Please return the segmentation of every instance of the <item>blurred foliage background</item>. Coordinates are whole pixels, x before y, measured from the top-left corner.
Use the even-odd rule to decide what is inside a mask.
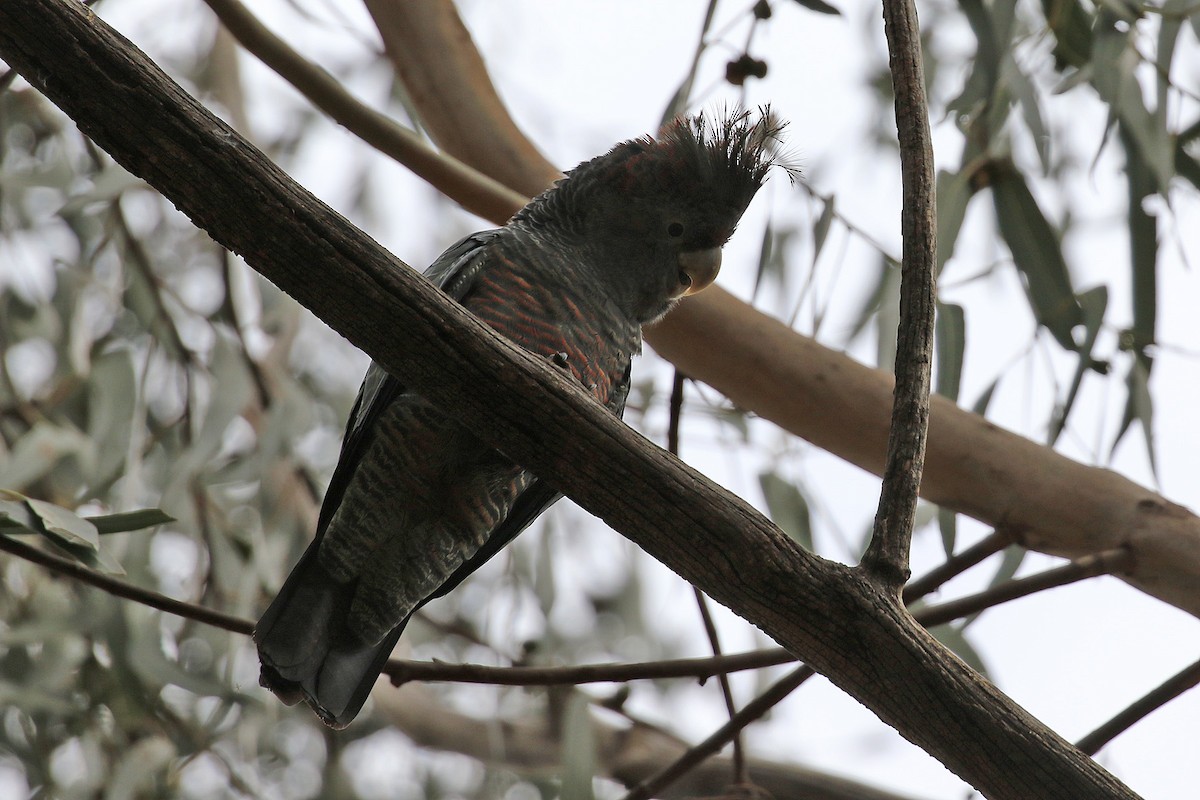
[[[63,553],[142,587],[247,619],[257,618],[308,540],[366,358],[231,256],[81,136],[58,111],[9,73],[0,100],[0,482],[10,522],[54,537]],[[1195,427],[1158,428],[1155,413],[1195,384],[1195,323],[1183,312],[1163,335],[1164,286],[1190,286],[1184,264],[1195,250],[1198,14],[1189,2],[966,1],[922,6],[939,167],[940,262],[946,265],[938,339],[937,390],[1090,463],[1122,462],[1134,477],[1168,487],[1194,482],[1194,459],[1170,445],[1197,441]],[[485,763],[447,749],[418,749],[379,713],[336,735],[257,689],[257,661],[248,637],[153,610],[5,556],[0,595],[0,795],[19,797],[554,797],[564,790],[562,772],[512,758]],[[734,288],[803,331],[887,368],[894,348],[898,213],[878,222],[861,197],[897,186],[889,88],[875,11],[779,1],[720,5],[695,66],[661,57],[654,87],[689,86],[682,107],[778,98],[807,177],[794,189],[776,185],[738,234]],[[503,555],[422,617],[405,636],[410,657],[495,664],[556,664],[649,660],[705,653],[698,616],[664,571],[563,503]],[[104,0],[95,10],[141,43],[177,80],[217,108],[287,170],[418,267],[478,223],[424,185],[380,168],[378,155],[340,131],[243,55],[199,3],[156,5],[151,15],[178,18],[153,34],[137,0]],[[803,445],[703,388],[687,386],[682,449],[769,512],[783,528],[827,557],[855,561],[876,499],[869,479],[843,478],[858,494],[851,502],[832,498],[824,465]],[[363,11],[318,1],[274,4],[258,11],[346,84],[403,121],[410,112]],[[804,152],[810,120],[788,109],[788,45],[816,41],[831,25],[862,48],[849,80],[857,85],[852,162],[833,168]],[[567,164],[652,127],[672,93],[632,102],[641,128],[573,135],[591,120],[530,99],[537,81],[507,79],[503,64],[520,62],[495,29],[504,12],[467,3],[462,10],[524,122]],[[575,692],[434,684],[421,688],[447,710],[486,720],[542,720],[568,741],[566,785],[612,766],[592,762]],[[589,690],[589,697],[695,742],[725,714],[718,690],[686,681],[645,681]],[[672,372],[650,355],[640,363],[627,421],[662,442]],[[956,516],[924,506],[921,557],[928,566],[961,546]],[[153,507],[173,518],[150,529],[100,532],[77,520]],[[637,28],[639,37],[674,37],[669,53],[694,49],[704,15],[675,4],[676,30]],[[960,797],[964,787],[943,773],[913,784],[903,773],[871,778],[921,797]],[[962,624],[941,633],[969,663],[988,669],[976,635]],[[726,613],[718,619],[736,650],[770,643]],[[1020,570],[1023,551],[1013,549],[988,567],[983,583],[1004,581]],[[759,738],[758,754],[788,764],[802,756]],[[848,763],[877,750],[867,719]],[[736,684],[746,698],[770,679],[766,670]],[[528,35],[536,8],[510,12]]]

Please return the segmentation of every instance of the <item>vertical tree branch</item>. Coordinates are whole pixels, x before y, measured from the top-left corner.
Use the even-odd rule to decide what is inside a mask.
[[[936,231],[933,156],[924,83],[919,27],[914,0],[883,0],[883,12],[893,81],[903,187],[902,235],[903,242],[900,320],[896,361],[896,383],[882,490],[871,541],[862,562],[867,571],[897,594],[909,577],[909,550],[925,454],[930,406],[929,394],[934,331]]]

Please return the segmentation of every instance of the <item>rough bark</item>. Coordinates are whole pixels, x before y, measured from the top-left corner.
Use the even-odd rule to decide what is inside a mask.
[[[142,54],[83,6],[60,0],[6,0],[0,6],[0,54],[126,168],[147,180],[223,245],[242,254],[251,265],[357,345],[492,444],[548,480],[691,582],[755,624],[990,798],[1135,797],[1130,790],[959,661],[885,595],[850,568],[823,560],[803,550],[747,504],[631,432],[553,368],[499,337],[294,182],[267,158],[183,91]]]

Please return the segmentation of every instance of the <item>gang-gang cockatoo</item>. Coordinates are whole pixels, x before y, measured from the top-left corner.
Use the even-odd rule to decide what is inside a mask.
[[[713,123],[700,116],[672,123],[657,136],[628,141],[577,167],[516,214],[504,227],[470,235],[448,249],[426,272],[427,277],[491,327],[518,344],[566,369],[614,414],[622,415],[629,386],[631,357],[641,348],[641,326],[662,317],[678,299],[707,287],[717,276],[723,247],[772,165],[779,129],[765,110],[757,119],[740,112]],[[560,496],[550,476],[535,476],[485,444],[448,414],[373,363],[367,373],[348,424],[339,461],[325,497],[313,541],[256,627],[262,684],[290,704],[303,699],[332,727],[345,727],[359,711],[413,611],[449,591],[505,545]]]

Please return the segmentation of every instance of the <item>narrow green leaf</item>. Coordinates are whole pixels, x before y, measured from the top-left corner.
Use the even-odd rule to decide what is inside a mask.
[[[973,31],[977,42],[974,71],[968,79],[968,84],[976,82],[977,100],[992,98],[999,74],[1000,62],[1004,52],[999,34],[995,29],[995,20],[982,0],[960,0],[959,6]],[[964,98],[960,97],[955,103],[959,102]]]
[[[1158,474],[1153,432],[1153,400],[1149,390],[1149,368],[1146,359],[1135,356],[1125,379],[1127,398],[1122,420],[1109,453],[1110,459],[1134,420],[1141,423],[1152,472],[1157,480]]]
[[[1062,406],[1056,409],[1050,428],[1048,444],[1054,444],[1064,430],[1070,413],[1074,406],[1084,375],[1088,370],[1097,368],[1092,352],[1106,313],[1108,296],[1107,287],[1102,285],[1085,292],[1078,297],[1083,311],[1083,322],[1085,329],[1084,341],[1079,349],[1076,367],[1067,396]]]
[[[956,402],[959,396],[965,348],[965,317],[963,308],[957,304],[938,303],[935,327],[935,346],[937,361],[936,392]]]
[[[1002,559],[988,585],[989,589],[1011,580],[1015,575],[1029,551],[1025,548],[1018,545],[1010,545],[1004,550]],[[960,627],[963,631],[975,621],[984,612],[976,612],[963,620]]]
[[[994,203],[1000,232],[1013,256],[1015,265],[1025,278],[1028,297],[1034,314],[1039,323],[1046,327],[1065,349],[1074,350],[1078,348],[1071,330],[1082,321],[1082,312],[1072,288],[1069,273],[1057,234],[1043,214],[1020,172],[1010,166],[999,170],[992,185]]]
[[[1179,34],[1182,27],[1184,16],[1190,16],[1189,12],[1194,11],[1194,0],[1165,0],[1162,7],[1156,50],[1156,115],[1164,126],[1166,109],[1169,102],[1170,83],[1169,78]]]
[[[810,508],[804,495],[799,487],[772,472],[765,472],[759,475],[760,485],[772,520],[784,531],[807,550],[813,551],[813,543]]]
[[[947,625],[932,626],[929,631],[935,638],[971,667],[986,677],[988,673],[985,663],[980,655],[967,638],[963,629],[965,626]]]
[[[895,363],[897,349],[898,329],[900,321],[899,306],[900,284],[900,270],[892,268],[885,271],[876,318],[876,334],[877,364],[880,369],[891,371]]]
[[[992,588],[1013,578],[1018,570],[1028,552],[1026,548],[1016,545],[1010,545],[1005,550],[999,566],[988,584],[988,588]]]
[[[0,529],[9,529],[10,533],[26,532],[35,533],[40,533],[38,522],[37,518],[24,503],[24,496],[10,490],[0,490]]]
[[[1110,108],[1112,116],[1118,118],[1123,124],[1154,179],[1157,190],[1165,195],[1174,172],[1174,152],[1172,136],[1166,126],[1164,118],[1147,110],[1144,97],[1136,73],[1141,64],[1141,57],[1129,41],[1132,25],[1125,31],[1115,29],[1111,12],[1105,11],[1097,23],[1091,83]]]
[[[1174,147],[1175,169],[1177,174],[1189,182],[1196,188],[1200,188],[1200,165],[1187,151],[1181,138]]]
[[[564,715],[562,748],[564,767],[561,800],[593,800],[593,780],[596,773],[596,761],[595,744],[588,699],[583,693],[574,690],[569,698]]]
[[[944,507],[938,506],[937,518],[945,555],[948,558],[953,555],[956,547],[957,525],[957,513]]]
[[[1157,220],[1143,209],[1144,199],[1157,193],[1154,180],[1126,125],[1122,122],[1119,126],[1120,139],[1126,154],[1126,172],[1128,183],[1128,210],[1130,237],[1130,260],[1132,272],[1133,306],[1132,342],[1133,350],[1139,356],[1144,355],[1146,348],[1154,343],[1156,334],[1157,294]]]
[[[972,406],[972,411],[981,416],[986,416],[987,410],[997,388],[1002,376],[998,376],[979,397]]]
[[[1022,118],[1032,137],[1042,167],[1043,175],[1049,175],[1052,169],[1050,150],[1051,135],[1047,128],[1042,114],[1039,91],[1010,54],[1005,60],[1002,71],[1002,80],[1019,104]]]
[[[970,201],[974,194],[969,176],[963,171],[953,173],[943,170],[938,173],[936,185],[937,225],[937,254],[936,272],[940,274],[946,262],[952,257],[960,230]]]
[[[553,607],[556,599],[556,576],[553,546],[557,515],[552,512],[542,516],[543,521],[537,542],[536,563],[532,573],[533,590],[541,609],[548,614]]]
[[[821,215],[812,227],[813,246],[813,253],[812,262],[814,266],[819,258],[825,244],[835,213],[835,196],[831,195],[827,198],[822,198],[824,205]]]
[[[156,507],[128,512],[88,517],[84,518],[92,524],[100,535],[139,530],[175,521],[175,519]]]
[[[1082,68],[1090,63],[1093,42],[1092,25],[1092,16],[1086,11],[1078,0],[1041,0],[1048,27],[1055,34],[1056,44],[1053,50],[1057,68],[1061,71],[1067,67]]]
[[[99,549],[99,533],[92,523],[64,508],[42,501],[27,497],[24,502],[39,519],[46,534],[66,544],[95,551]]]
[[[135,405],[134,399],[141,389],[129,354],[129,350],[114,350],[95,360],[88,381],[88,433],[96,448],[96,456],[92,471],[94,484],[122,472],[132,428]]]
[[[751,297],[756,299],[764,281],[772,271],[773,261],[772,257],[774,241],[773,230],[773,223],[769,221],[764,230],[760,246],[759,258],[756,267],[754,286]]]
[[[889,288],[890,284],[898,279],[896,274],[900,271],[893,267],[886,256],[879,259],[875,282],[859,308],[845,341],[849,342],[856,338],[876,317],[877,313],[888,298],[896,299],[895,287]]]
[[[795,0],[798,4],[815,12],[830,15],[841,15],[840,10],[822,0]]]
[[[68,546],[61,546],[64,550],[86,566],[98,571],[115,576],[121,576],[126,574],[122,565],[109,551],[106,545],[102,544],[98,549],[93,550],[82,547]]]

